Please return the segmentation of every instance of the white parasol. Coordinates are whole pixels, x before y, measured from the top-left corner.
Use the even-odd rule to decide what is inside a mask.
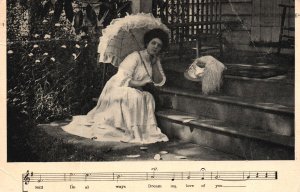
[[[100,38],[100,42],[98,48],[98,52],[100,53],[100,57],[99,61],[103,63],[110,63],[115,66],[118,67],[125,57],[131,53],[135,51],[139,51],[145,48],[143,41],[144,34],[149,30],[157,28],[161,29],[167,33],[169,33],[169,30],[166,25],[163,24],[159,18],[155,18],[152,14],[139,13],[135,15],[128,15],[123,18],[114,19],[109,26],[102,31],[102,35]]]

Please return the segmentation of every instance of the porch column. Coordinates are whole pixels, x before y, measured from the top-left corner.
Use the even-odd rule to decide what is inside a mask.
[[[143,12],[144,13],[152,13],[152,0],[131,0],[132,4],[132,13],[134,14]]]

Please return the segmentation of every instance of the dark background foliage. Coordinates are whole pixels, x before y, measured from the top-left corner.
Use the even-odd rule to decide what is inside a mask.
[[[62,147],[60,141],[49,138],[43,138],[43,133],[35,127],[40,123],[46,123],[71,117],[76,114],[86,114],[95,104],[94,98],[99,96],[105,80],[116,70],[110,67],[106,74],[103,74],[103,66],[97,63],[97,49],[102,29],[113,19],[124,15],[131,10],[127,1],[108,1],[104,3],[98,1],[101,10],[95,9],[95,5],[74,0],[13,0],[7,2],[7,21],[8,25],[7,36],[7,109],[8,125],[7,129],[8,147],[8,161],[36,161],[43,160],[43,154],[48,152],[64,154],[59,159],[68,160],[64,155],[73,155],[70,146],[63,146],[66,148],[57,151],[56,149]],[[42,137],[44,144],[40,143]],[[58,154],[54,155],[57,160]],[[52,146],[57,146],[55,150]]]

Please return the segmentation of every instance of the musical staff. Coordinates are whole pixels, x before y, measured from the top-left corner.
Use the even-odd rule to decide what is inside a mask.
[[[89,173],[36,173],[27,171],[26,173],[22,174],[23,182],[26,186],[27,185],[32,182],[54,182],[81,181],[85,182],[92,181],[117,181],[115,182],[124,181],[135,181],[158,180],[168,180],[172,181],[179,180],[209,180],[232,181],[236,181],[259,180],[278,180],[278,175],[277,171],[210,171],[202,170],[198,172],[133,172],[111,172]]]

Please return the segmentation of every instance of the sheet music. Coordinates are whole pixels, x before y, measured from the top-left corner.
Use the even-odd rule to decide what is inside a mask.
[[[42,183],[40,182],[60,182],[75,181],[73,182],[82,181],[134,181],[157,180],[169,180],[173,181],[182,180],[210,180],[233,181],[261,180],[277,180],[278,176],[277,171],[226,171],[228,172],[220,171],[211,171],[189,172],[152,172],[111,172],[89,173],[36,173],[27,171],[27,172],[23,174],[23,182],[26,186],[34,182]]]
[[[110,188],[116,188],[130,191],[133,184],[140,184],[143,190],[156,189],[171,189],[184,188],[187,190],[191,189],[193,190],[219,188],[235,188],[233,189],[242,188],[247,188],[249,181],[261,182],[266,181],[276,181],[278,178],[278,171],[206,171],[205,167],[198,171],[166,172],[157,171],[157,168],[152,168],[153,172],[109,172],[71,173],[56,173],[52,172],[42,173],[28,171],[22,174],[22,192],[32,192],[41,190],[50,187],[48,186],[54,187],[56,183],[61,187],[73,191],[79,191],[83,189],[91,191],[96,191],[96,189],[102,186]],[[272,186],[272,182],[268,183]]]

